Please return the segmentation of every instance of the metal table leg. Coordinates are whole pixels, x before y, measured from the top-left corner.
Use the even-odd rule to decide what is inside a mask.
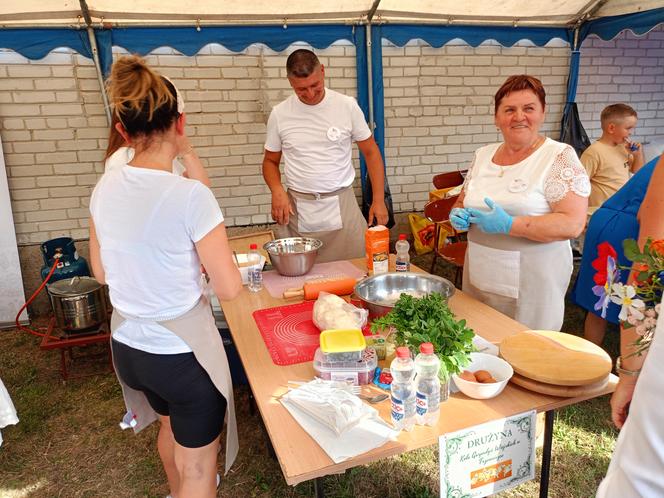
[[[545,419],[544,442],[542,457],[539,498],[547,498],[548,494],[550,471],[552,444],[554,417],[554,410],[545,411]]]
[[[324,498],[323,479],[322,477],[319,477],[314,479],[315,498]]]

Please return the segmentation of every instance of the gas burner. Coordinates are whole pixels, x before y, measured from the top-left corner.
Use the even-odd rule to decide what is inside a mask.
[[[47,350],[59,349],[61,360],[60,365],[61,375],[64,380],[109,372],[113,370],[110,346],[110,338],[111,336],[109,322],[105,321],[101,325],[84,330],[73,332],[64,330],[57,327],[54,316],[49,322],[47,332],[40,345],[40,349]],[[105,353],[102,355],[108,359],[109,368],[104,370],[81,374],[71,374],[70,369],[74,360],[74,348],[82,348],[82,347],[98,344],[105,345]],[[89,358],[98,357],[101,355],[98,354],[94,355],[85,355],[77,356],[76,358],[84,357]]]

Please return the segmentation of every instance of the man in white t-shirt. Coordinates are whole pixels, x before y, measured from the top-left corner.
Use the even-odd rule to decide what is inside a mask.
[[[369,224],[385,224],[388,220],[388,212],[384,199],[384,169],[382,157],[362,112],[355,99],[326,88],[324,84],[324,67],[311,50],[299,49],[292,53],[287,59],[287,75],[294,94],[273,108],[267,124],[267,134],[262,169],[264,178],[272,194],[272,217],[277,223],[278,237],[307,236],[321,239],[324,244],[318,255],[318,262],[364,257],[364,234],[367,224],[360,210],[352,188],[355,172],[352,162],[352,143],[356,142],[366,161],[373,194],[373,199],[368,215]],[[279,168],[283,153],[285,183],[283,185]]]

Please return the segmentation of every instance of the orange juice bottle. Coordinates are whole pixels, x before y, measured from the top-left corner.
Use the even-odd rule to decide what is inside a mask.
[[[367,229],[365,236],[366,264],[368,270],[374,274],[387,273],[389,268],[389,229],[383,225],[377,225]]]

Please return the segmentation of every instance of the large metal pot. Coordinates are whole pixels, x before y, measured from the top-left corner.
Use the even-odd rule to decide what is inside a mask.
[[[391,272],[372,276],[364,279],[356,285],[354,291],[364,308],[368,309],[370,318],[380,317],[391,311],[402,292],[417,297],[421,297],[432,292],[439,292],[446,301],[454,294],[455,289],[453,284],[446,279],[438,276],[425,273],[405,272]]]
[[[55,316],[56,325],[66,331],[75,332],[97,327],[107,320],[107,307],[104,286],[93,278],[77,276],[55,282],[48,286],[48,291]]]

